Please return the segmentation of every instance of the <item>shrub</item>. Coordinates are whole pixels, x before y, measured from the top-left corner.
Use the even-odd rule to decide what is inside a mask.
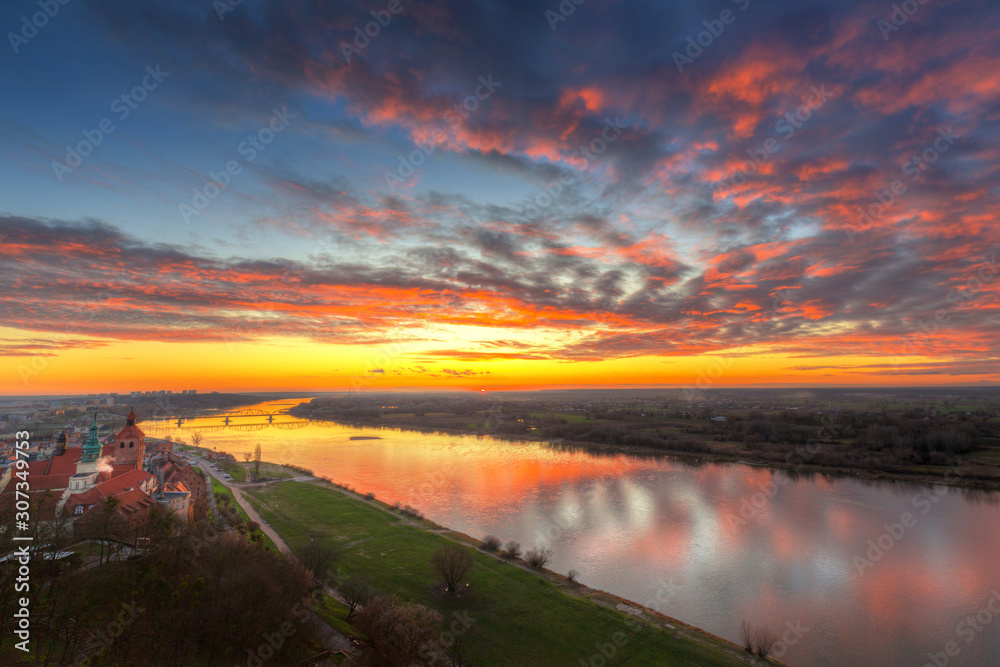
[[[525,558],[530,566],[536,568],[542,568],[549,563],[553,555],[553,553],[551,549],[547,547],[533,549],[527,552]]]
[[[506,559],[511,560],[519,558],[521,546],[516,540],[510,539],[505,546],[503,556]]]
[[[575,583],[578,576],[578,571],[574,569],[572,569],[567,573],[567,577],[570,581]]]
[[[754,638],[754,649],[758,656],[766,659],[770,653],[773,647],[777,642],[778,638],[776,633],[765,627],[760,627],[755,631]]]
[[[375,500],[376,496],[373,492],[369,492],[365,494],[365,498],[370,501]]]
[[[417,603],[405,603],[395,596],[380,596],[371,600],[359,614],[355,625],[369,637],[370,647],[346,663],[352,665],[378,665],[382,667],[407,667],[413,664],[421,664],[425,658],[421,651],[438,639],[442,620],[441,615]]]
[[[432,568],[441,576],[448,592],[454,593],[461,582],[473,564],[472,552],[467,548],[457,544],[451,544],[442,547],[431,556],[430,563]]]
[[[766,659],[779,639],[775,633],[767,628],[762,626],[758,627],[751,623],[743,621],[740,627],[740,642],[743,648],[748,652],[755,653],[760,657]]]
[[[490,552],[494,552],[498,551],[501,545],[501,540],[496,536],[491,534],[485,536],[482,542],[482,549]]]
[[[393,505],[393,509],[403,515],[412,517],[417,518],[422,518],[422,513],[417,509],[408,505],[402,505],[398,502]]]

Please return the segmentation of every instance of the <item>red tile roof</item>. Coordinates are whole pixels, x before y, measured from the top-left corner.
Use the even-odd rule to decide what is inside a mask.
[[[151,474],[145,470],[133,469],[122,474],[114,476],[110,479],[95,487],[101,489],[101,491],[107,495],[115,495],[127,490],[137,488],[147,481],[156,478]]]
[[[68,488],[70,477],[76,473],[77,465],[82,457],[82,446],[66,447],[65,452],[61,455],[42,460],[30,462],[28,469],[30,486],[32,490],[54,490]],[[109,475],[113,477],[135,469],[134,463],[115,466]],[[111,445],[102,449],[102,457],[108,457],[113,456],[115,447]],[[15,489],[13,484],[9,484],[3,491],[12,493]],[[109,474],[102,472],[101,479],[106,479]]]
[[[69,485],[69,481],[72,475],[68,474],[62,475],[49,475],[34,477],[29,477],[29,484],[32,491],[57,490],[66,489]],[[14,490],[14,485],[9,485],[10,490]]]
[[[130,516],[136,512],[156,505],[156,502],[148,495],[140,490],[136,489],[116,496],[119,501],[119,507],[118,512],[126,516]]]
[[[112,469],[110,477],[114,478],[127,473],[138,470],[135,463],[125,463],[123,464],[117,464],[111,465]]]
[[[95,504],[104,498],[124,494],[136,489],[155,477],[144,470],[133,470],[112,478],[97,485],[83,493],[71,495],[66,503],[67,508],[73,508],[78,505],[90,506]]]

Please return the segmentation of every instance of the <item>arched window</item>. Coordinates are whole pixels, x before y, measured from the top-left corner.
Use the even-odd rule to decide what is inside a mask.
[[[134,447],[134,443],[135,442],[131,441],[129,443],[129,448],[133,448]]]
[[[120,445],[120,448],[124,448],[125,447],[125,443],[123,440]]]

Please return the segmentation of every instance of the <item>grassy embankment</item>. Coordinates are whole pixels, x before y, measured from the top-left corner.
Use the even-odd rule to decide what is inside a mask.
[[[553,574],[539,574],[476,550],[466,592],[458,597],[444,596],[428,564],[432,553],[452,540],[472,544],[468,537],[440,529],[430,522],[403,519],[378,502],[372,503],[331,486],[306,483],[286,482],[245,492],[248,499],[294,550],[300,550],[312,539],[344,550],[338,566],[343,575],[367,577],[381,592],[393,593],[441,612],[449,626],[457,613],[466,613],[475,621],[466,638],[469,664],[524,665],[567,665],[590,664],[591,658],[609,645],[614,649],[614,662],[637,664],[706,665],[743,664],[740,648],[699,630],[676,623],[673,630],[646,616],[639,622],[627,621],[628,615],[566,591],[598,596],[614,601],[611,596],[592,591]],[[332,610],[331,617],[343,618],[342,611]]]

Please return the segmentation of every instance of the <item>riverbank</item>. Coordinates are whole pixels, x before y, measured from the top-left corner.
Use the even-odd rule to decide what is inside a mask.
[[[792,472],[796,474],[818,474],[874,481],[894,481],[925,485],[943,485],[981,491],[1000,491],[1000,472],[997,479],[983,478],[975,472],[982,464],[951,466],[924,466],[912,472],[895,472],[794,462],[749,459],[743,454],[730,454],[719,452],[693,452],[645,447],[634,445],[612,445],[562,439],[556,440],[530,434],[511,435],[468,430],[408,425],[373,424],[365,421],[350,421],[317,416],[310,419],[327,421],[358,428],[377,429],[381,428],[428,433],[469,436],[488,436],[513,442],[541,442],[569,448],[573,447],[595,452],[611,454],[617,453],[648,456],[667,456],[699,464],[708,463],[735,463]],[[808,453],[808,444],[799,448]]]
[[[295,553],[314,540],[343,552],[337,566],[341,576],[363,576],[382,592],[392,593],[439,611],[449,624],[454,619],[463,618],[462,643],[468,663],[488,665],[586,665],[633,661],[637,664],[708,665],[754,664],[750,656],[735,644],[621,598],[589,588],[551,571],[531,569],[521,561],[509,562],[478,549],[478,541],[424,519],[402,516],[386,504],[318,479],[312,483],[287,481],[256,488],[243,487],[243,495]],[[432,553],[452,541],[472,547],[475,559],[461,596],[442,595],[428,563]]]

